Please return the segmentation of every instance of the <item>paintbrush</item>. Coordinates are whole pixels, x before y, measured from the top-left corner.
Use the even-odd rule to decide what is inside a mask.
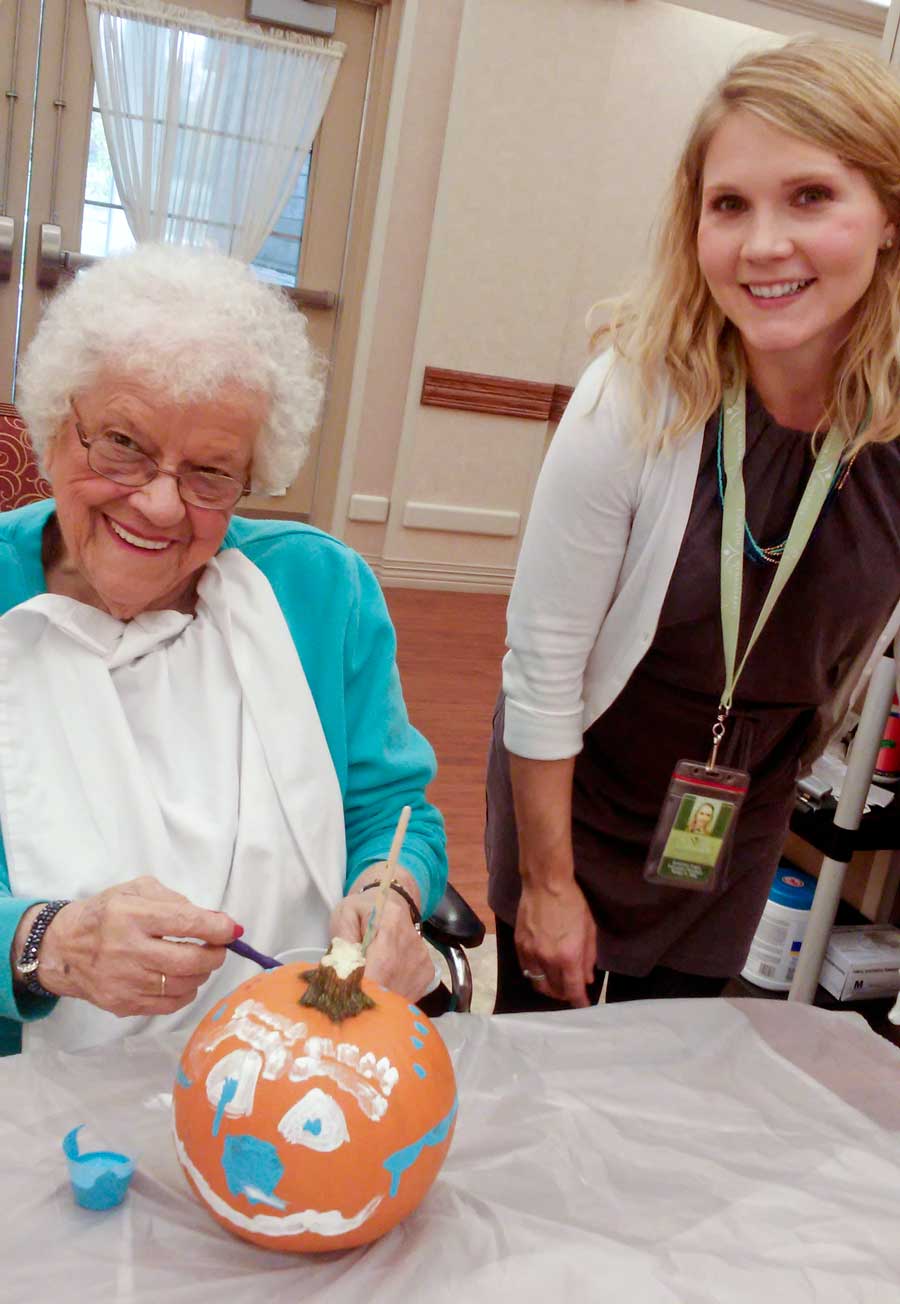
[[[236,939],[225,945],[227,949],[244,958],[249,959],[265,969],[272,969],[276,967],[281,967],[281,961],[257,951],[246,942]]]
[[[396,867],[397,861],[411,813],[411,807],[407,805],[402,808],[393,837],[386,865],[366,927],[361,946],[362,956],[366,955],[369,945],[377,933]]]

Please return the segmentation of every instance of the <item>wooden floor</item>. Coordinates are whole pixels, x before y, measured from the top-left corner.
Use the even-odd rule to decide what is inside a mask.
[[[504,650],[506,595],[480,594],[392,588],[384,591],[398,637],[398,661],[409,717],[433,745],[438,761],[438,776],[428,795],[442,811],[447,827],[451,881],[492,931],[494,920],[487,907],[483,848],[485,767],[494,704],[500,686],[500,666]]]

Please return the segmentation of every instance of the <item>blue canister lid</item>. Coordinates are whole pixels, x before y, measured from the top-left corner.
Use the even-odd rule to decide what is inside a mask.
[[[807,910],[811,908],[817,881],[815,877],[795,867],[782,864],[777,869],[769,895],[769,900],[781,906],[799,910]]]

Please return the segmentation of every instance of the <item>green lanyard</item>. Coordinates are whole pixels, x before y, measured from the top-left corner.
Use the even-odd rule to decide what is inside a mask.
[[[721,552],[721,616],[725,664],[725,684],[713,733],[713,747],[707,768],[715,766],[716,754],[725,730],[725,721],[732,706],[734,691],[747,659],[804,550],[831,489],[845,446],[845,437],[832,428],[822,444],[784,545],[784,549],[756,623],[739,664],[737,660],[737,644],[741,611],[746,503],[742,466],[746,444],[746,418],[745,385],[726,389],[724,396],[723,457],[726,480],[724,495]]]

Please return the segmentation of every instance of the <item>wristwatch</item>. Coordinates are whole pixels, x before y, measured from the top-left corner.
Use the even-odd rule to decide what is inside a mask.
[[[37,971],[40,963],[39,952],[44,936],[49,925],[62,908],[71,903],[66,898],[45,903],[32,923],[21,954],[15,965],[15,970],[27,991],[34,995],[55,999],[55,994],[48,991],[42,986],[37,977]]]

